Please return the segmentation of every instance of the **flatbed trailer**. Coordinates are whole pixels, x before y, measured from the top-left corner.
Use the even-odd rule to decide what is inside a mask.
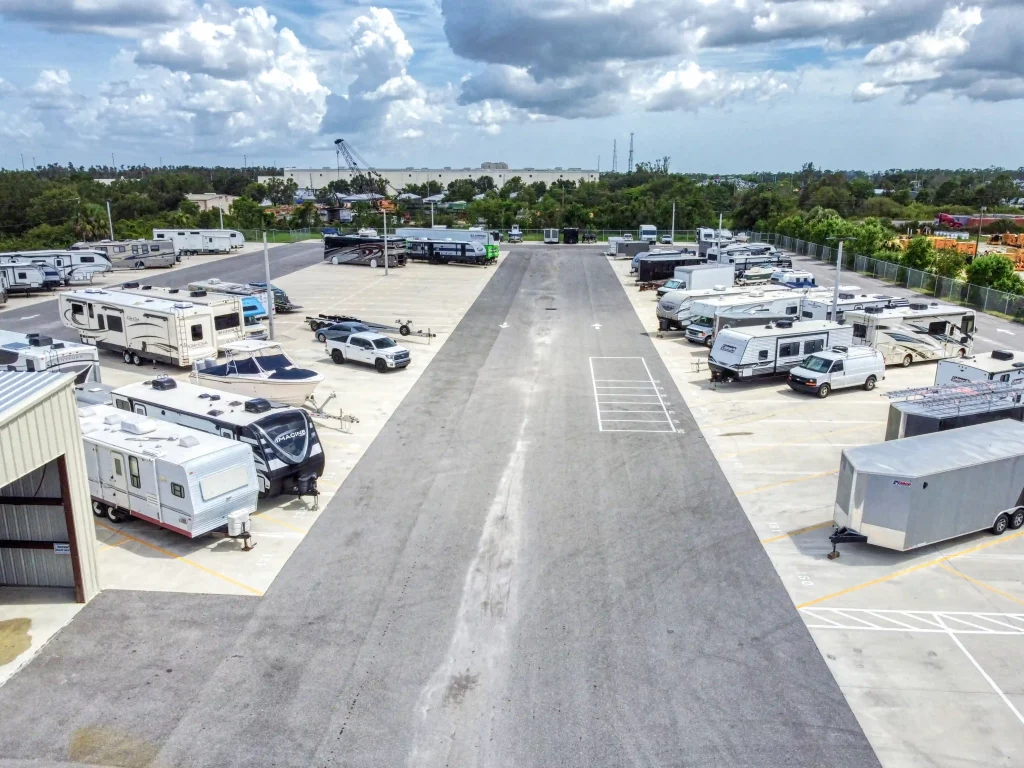
[[[366,321],[352,316],[319,314],[315,316],[307,316],[306,320],[314,334],[324,327],[343,322],[357,322],[365,325],[377,332],[387,334],[398,334],[402,336],[416,335],[421,337],[430,338],[438,336],[433,332],[412,329],[413,321],[396,319],[394,326]]]

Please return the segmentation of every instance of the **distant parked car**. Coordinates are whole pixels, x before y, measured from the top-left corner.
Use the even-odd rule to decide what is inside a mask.
[[[686,285],[685,281],[676,279],[670,279],[657,289],[657,296],[660,298],[670,291],[677,290],[684,290]]]
[[[622,236],[622,240],[627,241],[633,241],[633,235],[630,233],[624,233]]]
[[[388,337],[381,334],[370,332],[361,332],[326,340],[326,346],[332,360],[337,364],[342,364],[350,361],[366,363],[374,366],[378,372],[383,373],[390,369],[407,367],[411,361],[410,352]]]
[[[349,335],[354,333],[369,332],[373,330],[363,323],[352,321],[346,321],[322,327],[317,330],[315,335],[318,342],[324,343],[330,338],[336,338]]]
[[[671,234],[665,234],[660,237],[660,243],[669,245],[673,244],[673,240]]]

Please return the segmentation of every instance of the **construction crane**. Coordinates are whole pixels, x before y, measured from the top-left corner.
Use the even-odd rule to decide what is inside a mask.
[[[362,182],[359,189],[354,189],[358,194],[367,192],[381,194],[386,194],[388,186],[397,195],[397,190],[363,158],[343,139],[337,139],[334,143],[338,152],[344,157],[348,167],[353,174],[353,182],[358,179]],[[369,188],[367,188],[367,181],[369,181]]]

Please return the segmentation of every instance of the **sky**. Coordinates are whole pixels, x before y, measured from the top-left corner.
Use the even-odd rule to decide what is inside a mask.
[[[614,140],[618,143],[618,170],[625,170],[631,132],[638,162],[670,157],[672,171],[700,173],[796,171],[806,161],[823,168],[881,170],[889,168],[1023,166],[1020,135],[1024,135],[1024,8],[1022,0],[395,0],[249,0],[0,0],[0,167],[52,163],[181,164],[334,167],[334,139],[343,137],[374,167],[477,167],[483,161],[505,161],[513,167],[576,167],[611,170]]]

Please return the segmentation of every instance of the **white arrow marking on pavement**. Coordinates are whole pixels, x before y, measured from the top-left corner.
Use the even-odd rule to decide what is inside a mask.
[[[25,316],[18,319],[20,320],[26,320],[33,319],[40,316],[39,314],[33,314],[35,315]]]
[[[506,321],[506,323],[502,323],[499,327],[503,329],[509,327],[509,325]]]
[[[596,330],[599,330],[601,327],[602,326],[598,323],[596,323],[591,326]]]
[[[1011,335],[1015,335],[1015,333],[1011,331],[999,328],[997,328],[996,331],[1002,333]]]

